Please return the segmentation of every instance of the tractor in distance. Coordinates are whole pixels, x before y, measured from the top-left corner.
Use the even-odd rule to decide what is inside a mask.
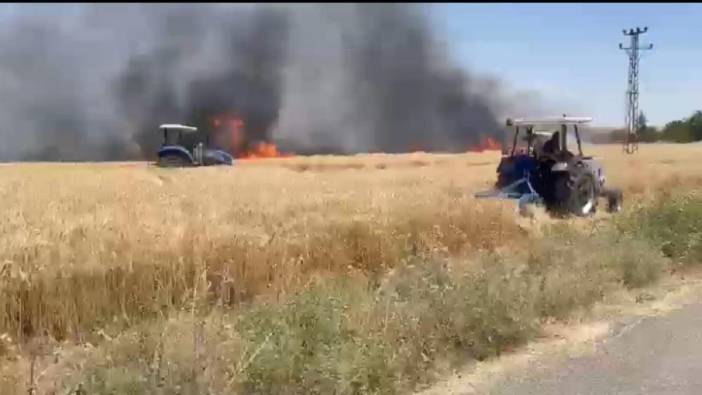
[[[229,165],[233,165],[233,157],[225,151],[210,146],[210,133],[199,132],[198,128],[179,124],[162,124],[159,129],[163,132],[163,142],[161,147],[157,153],[158,158],[157,165],[161,167],[187,167],[196,166]]]
[[[564,117],[538,119],[507,119],[507,127],[514,127],[514,137],[510,153],[504,152],[497,169],[497,180],[493,190],[474,194],[478,198],[518,199],[520,212],[524,214],[528,204],[544,205],[547,211],[557,215],[573,215],[583,217],[595,214],[599,198],[605,198],[607,202],[607,211],[611,213],[619,212],[622,207],[622,193],[620,189],[606,187],[604,170],[601,164],[592,157],[583,155],[579,127],[591,121],[591,118],[581,117]],[[569,129],[573,132],[577,145],[577,151],[573,152],[569,149],[568,140]],[[522,147],[518,152],[517,147],[522,142]]]

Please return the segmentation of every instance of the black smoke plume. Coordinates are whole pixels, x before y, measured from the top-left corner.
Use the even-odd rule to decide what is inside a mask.
[[[151,158],[160,144],[159,123],[187,123],[205,130],[212,128],[212,118],[224,114],[235,115],[244,121],[246,142],[275,141],[284,150],[309,153],[400,152],[415,150],[463,151],[484,137],[501,132],[501,118],[511,106],[497,92],[484,89],[485,81],[456,66],[438,40],[423,7],[409,4],[283,5],[122,4],[118,5],[17,5],[18,11],[0,31],[0,93],[3,98],[0,160],[111,160]]]
[[[366,117],[371,138],[369,148],[389,152],[401,152],[421,148],[428,150],[462,151],[479,142],[481,135],[491,135],[499,129],[495,114],[484,99],[469,92],[470,82],[467,74],[451,65],[435,42],[427,22],[420,10],[400,4],[376,5],[359,8],[358,20],[362,23],[354,50],[352,73],[360,89],[356,97],[358,117]]]
[[[156,47],[145,54],[132,57],[123,73],[118,78],[115,88],[121,113],[134,124],[134,138],[146,156],[156,151],[161,137],[156,128],[159,123],[179,122],[197,125],[205,131],[213,129],[213,118],[225,114],[241,118],[245,124],[245,133],[249,141],[271,141],[270,133],[280,108],[281,86],[281,70],[285,63],[285,50],[288,27],[285,12],[271,8],[257,8],[238,11],[209,9],[195,11],[188,8],[174,8],[165,14]],[[202,48],[208,39],[214,42],[214,49]],[[193,65],[195,69],[188,69],[188,64]]]

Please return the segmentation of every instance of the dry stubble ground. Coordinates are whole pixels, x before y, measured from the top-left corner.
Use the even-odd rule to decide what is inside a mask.
[[[469,260],[496,251],[529,251],[529,259],[573,261],[547,244],[534,247],[533,238],[549,239],[536,230],[554,221],[526,225],[515,217],[512,203],[473,200],[471,193],[490,186],[500,154],[418,155],[361,155],[350,157],[308,157],[240,162],[234,168],[158,169],[142,163],[96,164],[11,164],[0,167],[0,196],[3,206],[0,228],[0,328],[4,378],[0,390],[25,391],[31,384],[41,390],[85,386],[93,392],[118,391],[151,392],[154,388],[199,393],[210,387],[222,391],[293,393],[309,391],[387,392],[421,381],[422,363],[397,362],[416,359],[432,365],[443,349],[468,349],[471,357],[483,357],[501,347],[522,341],[532,329],[531,317],[521,317],[516,324],[510,309],[534,310],[534,316],[562,315],[585,300],[595,299],[600,289],[575,290],[564,297],[562,288],[579,282],[577,267],[550,278],[540,277],[542,296],[532,301],[530,285],[505,288],[507,294],[495,294],[489,270],[463,277],[467,264],[445,263]],[[649,145],[633,156],[624,156],[618,146],[585,147],[603,160],[611,184],[623,187],[628,210],[678,186],[699,186],[702,147],[695,145]],[[461,322],[427,319],[428,312],[440,312],[453,297],[452,306],[476,310],[456,289],[483,281],[486,285],[479,298],[494,300],[490,310],[507,310],[503,315],[463,317]],[[313,289],[288,312],[247,306],[284,306],[301,291]],[[452,284],[438,295],[422,293],[427,278],[439,284]],[[567,221],[567,229],[589,229],[606,216],[593,220]],[[271,367],[279,353],[313,355]],[[283,334],[301,328],[301,343],[287,348]],[[91,357],[106,363],[96,373],[85,367]],[[59,350],[62,362],[49,364],[46,354]],[[346,359],[348,366],[329,367],[328,359]],[[429,272],[406,274],[419,261]],[[330,292],[338,294],[341,305],[328,304]],[[484,328],[503,326],[506,331],[486,334]],[[394,297],[383,299],[377,292],[390,288]],[[308,336],[325,350],[310,349]],[[124,362],[141,355],[142,365]],[[442,261],[438,270],[425,262]],[[338,285],[344,278],[357,285]],[[250,317],[241,322],[229,315]],[[310,308],[311,325],[303,311]],[[403,336],[386,337],[388,330]],[[401,291],[410,284],[415,291]],[[378,311],[379,300],[386,306]]]

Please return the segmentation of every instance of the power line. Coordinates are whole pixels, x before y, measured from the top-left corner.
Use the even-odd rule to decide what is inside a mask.
[[[626,126],[626,135],[623,148],[625,153],[632,154],[638,150],[638,136],[639,122],[638,111],[639,105],[638,101],[639,93],[638,82],[640,54],[640,50],[652,50],[653,44],[643,47],[639,47],[639,35],[647,32],[647,26],[642,29],[636,26],[636,29],[623,30],[623,34],[630,37],[630,46],[626,48],[620,42],[619,47],[627,53],[629,59],[628,82],[626,95],[627,99]]]

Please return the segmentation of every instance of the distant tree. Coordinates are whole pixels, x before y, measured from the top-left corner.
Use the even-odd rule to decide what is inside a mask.
[[[637,132],[639,132],[639,133],[643,131],[647,128],[647,119],[643,111],[641,111],[639,112],[638,121],[638,128]]]
[[[639,141],[644,142],[654,142],[659,141],[661,137],[661,133],[654,127],[646,127],[646,128],[640,131],[639,134]]]
[[[638,119],[638,127],[637,134],[638,132],[639,141],[644,142],[654,142],[659,140],[661,136],[658,130],[654,127],[650,127],[647,123],[647,119],[642,111],[640,111]]]
[[[667,123],[663,130],[662,136],[664,140],[672,142],[684,143],[696,141],[687,121],[683,120],[677,120]]]
[[[690,130],[690,135],[691,133],[693,139],[696,141],[702,140],[702,111],[697,110],[689,119],[688,117],[687,123]]]

